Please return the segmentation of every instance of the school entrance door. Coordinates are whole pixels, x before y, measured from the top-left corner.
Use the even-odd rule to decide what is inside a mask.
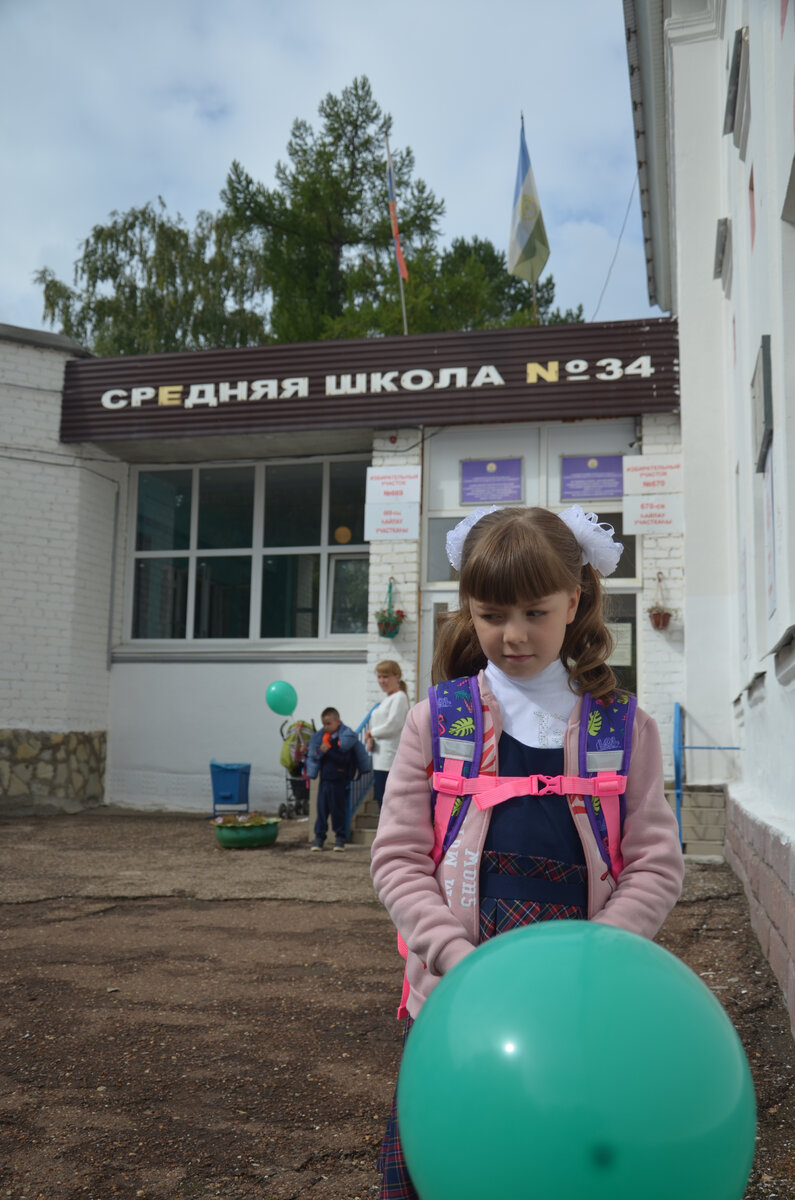
[[[446,612],[458,608],[458,590],[457,585],[449,589],[423,589],[421,605],[420,641],[418,692],[418,700],[424,699],[431,682],[431,667],[439,622]]]

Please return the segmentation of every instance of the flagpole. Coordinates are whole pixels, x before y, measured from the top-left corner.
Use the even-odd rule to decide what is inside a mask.
[[[408,334],[406,309],[402,276],[398,270],[401,305],[403,324],[403,328],[404,336]]]
[[[406,309],[402,274],[396,259],[396,265],[398,276],[401,304],[403,324],[403,328],[404,336],[408,334]],[[387,156],[387,163],[391,165],[391,156],[388,138],[388,134],[385,130],[385,137]]]

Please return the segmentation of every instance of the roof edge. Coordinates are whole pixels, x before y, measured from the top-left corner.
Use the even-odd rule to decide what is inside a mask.
[[[82,344],[67,336],[46,331],[33,329],[0,323],[0,341],[9,341],[44,349],[61,351],[75,357],[89,358],[94,356]]]
[[[664,9],[663,0],[623,0],[630,88],[633,112],[649,301],[667,312],[672,312],[672,256],[668,178],[665,93]]]

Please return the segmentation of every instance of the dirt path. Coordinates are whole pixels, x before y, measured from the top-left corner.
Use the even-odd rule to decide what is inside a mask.
[[[274,847],[246,852],[220,850],[206,821],[190,816],[139,814],[107,809],[77,816],[0,820],[0,980],[4,999],[0,1044],[0,1196],[18,1200],[184,1200],[290,1200],[355,1200],[377,1196],[376,1153],[393,1088],[400,1054],[400,1030],[393,1015],[401,976],[390,923],[371,893],[367,849],[309,854],[304,823],[284,822]],[[725,1005],[745,1045],[754,1075],[760,1113],[760,1137],[747,1200],[795,1198],[795,1047],[775,980],[759,951],[739,884],[726,866],[690,865],[686,894],[659,939],[701,975]]]

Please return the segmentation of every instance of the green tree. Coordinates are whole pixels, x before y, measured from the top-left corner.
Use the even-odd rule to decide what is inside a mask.
[[[44,289],[44,318],[101,356],[259,344],[268,340],[263,281],[252,248],[226,217],[199,212],[194,230],[188,229],[180,215],[170,219],[162,198],[121,214],[112,211],[109,225],[96,225],[82,246],[74,271],[74,289],[59,281],[48,267],[37,272],[35,279]]]
[[[532,286],[525,281],[507,273],[505,255],[487,239],[455,239],[450,247],[443,250],[424,247],[410,257],[410,276],[404,287],[409,333],[421,333],[498,328],[583,321],[582,304],[575,310],[554,308],[555,282],[551,275],[536,285],[536,316],[533,311]],[[339,317],[327,321],[327,334],[334,337],[365,337],[374,333],[399,334],[403,331],[398,279],[392,254],[386,262],[363,260],[354,281],[355,302],[349,303]]]
[[[295,120],[287,147],[288,162],[276,164],[276,187],[256,183],[237,161],[232,164],[221,197],[223,208],[215,215],[200,211],[192,231],[180,217],[168,217],[163,200],[123,213],[111,212],[108,225],[96,225],[82,246],[71,288],[45,267],[35,275],[44,290],[44,318],[101,356],[394,334],[404,331],[387,198],[385,138],[392,120],[376,103],[368,79],[359,77],[337,97],[330,94],[319,104],[320,130]],[[582,310],[554,310],[554,280],[551,275],[537,286],[537,318],[533,311],[531,286],[507,272],[505,255],[486,239],[458,239],[445,249],[439,247],[442,204],[423,180],[414,178],[414,156],[409,148],[392,151],[402,245],[410,271],[405,293],[409,333],[436,332],[582,320]]]
[[[491,242],[475,236],[471,239],[457,238],[442,256],[441,276],[449,279],[451,288],[462,287],[455,281],[464,281],[463,297],[466,301],[466,284],[472,287],[475,306],[471,311],[471,325],[464,324],[465,312],[461,312],[461,322],[456,328],[492,328],[531,324],[547,324],[583,322],[583,306],[578,304],[577,310],[553,308],[555,293],[554,277],[550,275],[536,285],[535,316],[533,312],[533,289],[529,283],[517,276],[507,273],[506,253],[496,249]]]
[[[272,296],[271,331],[276,341],[305,341],[340,335],[335,324],[349,309],[358,307],[393,260],[393,245],[387,203],[385,137],[392,123],[374,100],[369,80],[361,76],[337,97],[328,94],[318,107],[323,125],[317,133],[306,121],[295,120],[287,147],[289,162],[276,164],[277,187],[270,189],[252,179],[235,161],[221,196],[228,213],[244,236],[259,240],[266,282]],[[400,194],[400,235],[407,257],[426,251],[436,244],[444,206],[421,179],[413,179],[414,159],[411,149],[395,150],[392,156],[396,191]]]

